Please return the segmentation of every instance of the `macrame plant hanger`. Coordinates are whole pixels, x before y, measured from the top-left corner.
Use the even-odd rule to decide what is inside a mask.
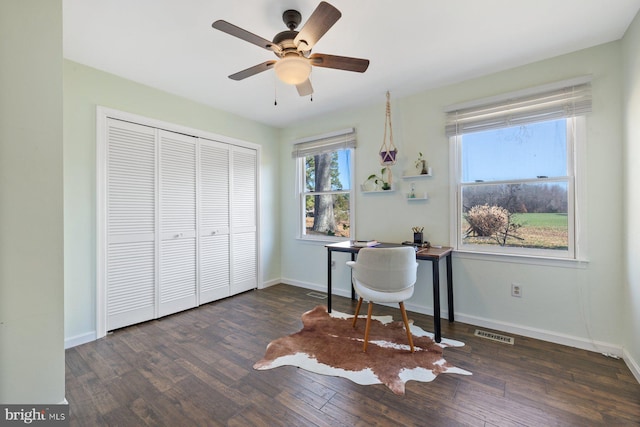
[[[386,114],[383,141],[379,154],[380,154],[380,164],[386,167],[388,174],[388,181],[390,185],[392,182],[392,174],[390,166],[395,164],[396,162],[397,149],[393,141],[393,134],[391,117],[390,94],[388,90],[386,93]],[[389,137],[387,140],[387,133]]]

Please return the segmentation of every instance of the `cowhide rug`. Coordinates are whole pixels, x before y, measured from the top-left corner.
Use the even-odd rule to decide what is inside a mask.
[[[264,358],[253,365],[256,370],[264,370],[286,365],[292,365],[319,374],[344,377],[358,384],[366,385],[383,383],[396,394],[404,394],[406,382],[412,380],[427,382],[434,380],[437,375],[443,373],[455,373],[465,375],[472,375],[468,371],[452,366],[443,359],[443,348],[464,346],[462,342],[444,339],[438,344],[433,339],[433,335],[410,323],[415,352],[411,354],[402,321],[395,321],[389,316],[373,316],[367,352],[363,353],[363,341],[366,316],[361,315],[355,329],[352,326],[353,315],[333,311],[329,314],[325,306],[318,306],[302,315],[303,329],[296,333],[275,340],[268,344]]]

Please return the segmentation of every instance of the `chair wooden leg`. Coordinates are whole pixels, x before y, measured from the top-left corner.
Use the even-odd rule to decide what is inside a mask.
[[[369,301],[368,306],[368,311],[366,324],[364,340],[363,352],[366,352],[368,341],[370,329],[371,318],[372,316],[373,302]]]
[[[414,348],[411,331],[410,331],[408,319],[403,302],[400,302],[399,305],[401,310],[402,316],[406,331],[410,347],[412,353],[414,352]]]
[[[352,324],[352,328],[353,326],[355,329],[357,318],[358,320],[359,310],[360,310],[363,299],[364,298],[360,297],[357,304],[354,317]]]

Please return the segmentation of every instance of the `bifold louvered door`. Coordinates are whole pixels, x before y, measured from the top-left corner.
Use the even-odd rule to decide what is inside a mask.
[[[200,304],[207,303],[230,295],[230,229],[229,225],[230,217],[229,177],[230,167],[230,148],[228,144],[200,139],[200,242]]]
[[[109,119],[107,126],[106,175],[106,212],[104,213],[106,226],[105,270],[107,331],[155,318],[156,296],[156,177],[156,129],[121,121]]]
[[[257,225],[256,221],[257,215],[256,209],[257,183],[257,158],[255,150],[242,147],[233,147],[231,154],[232,158],[231,185],[231,205],[233,214],[231,218],[231,293],[234,294],[253,289],[257,286]]]
[[[196,235],[196,162],[197,138],[161,130],[159,136],[160,215],[159,288],[159,317],[197,306]]]
[[[106,122],[106,160],[104,166],[105,209],[104,220],[105,237],[103,277],[105,293],[106,331],[167,315],[203,304],[257,287],[258,268],[257,249],[257,189],[258,169],[257,150],[205,139],[120,120],[108,118]]]

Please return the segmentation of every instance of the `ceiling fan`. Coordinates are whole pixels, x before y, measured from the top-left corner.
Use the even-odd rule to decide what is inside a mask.
[[[214,21],[211,27],[273,52],[280,59],[267,61],[238,72],[228,77],[234,80],[241,80],[272,68],[274,68],[277,76],[285,83],[295,85],[300,96],[312,95],[313,91],[309,76],[313,66],[337,69],[363,73],[368,67],[370,60],[317,53],[311,54],[311,50],[318,41],[337,21],[341,16],[341,12],[329,3],[322,1],[316,8],[300,31],[295,30],[301,22],[301,13],[295,10],[286,10],[283,14],[282,18],[288,29],[279,33],[270,41],[247,31],[223,20]]]

